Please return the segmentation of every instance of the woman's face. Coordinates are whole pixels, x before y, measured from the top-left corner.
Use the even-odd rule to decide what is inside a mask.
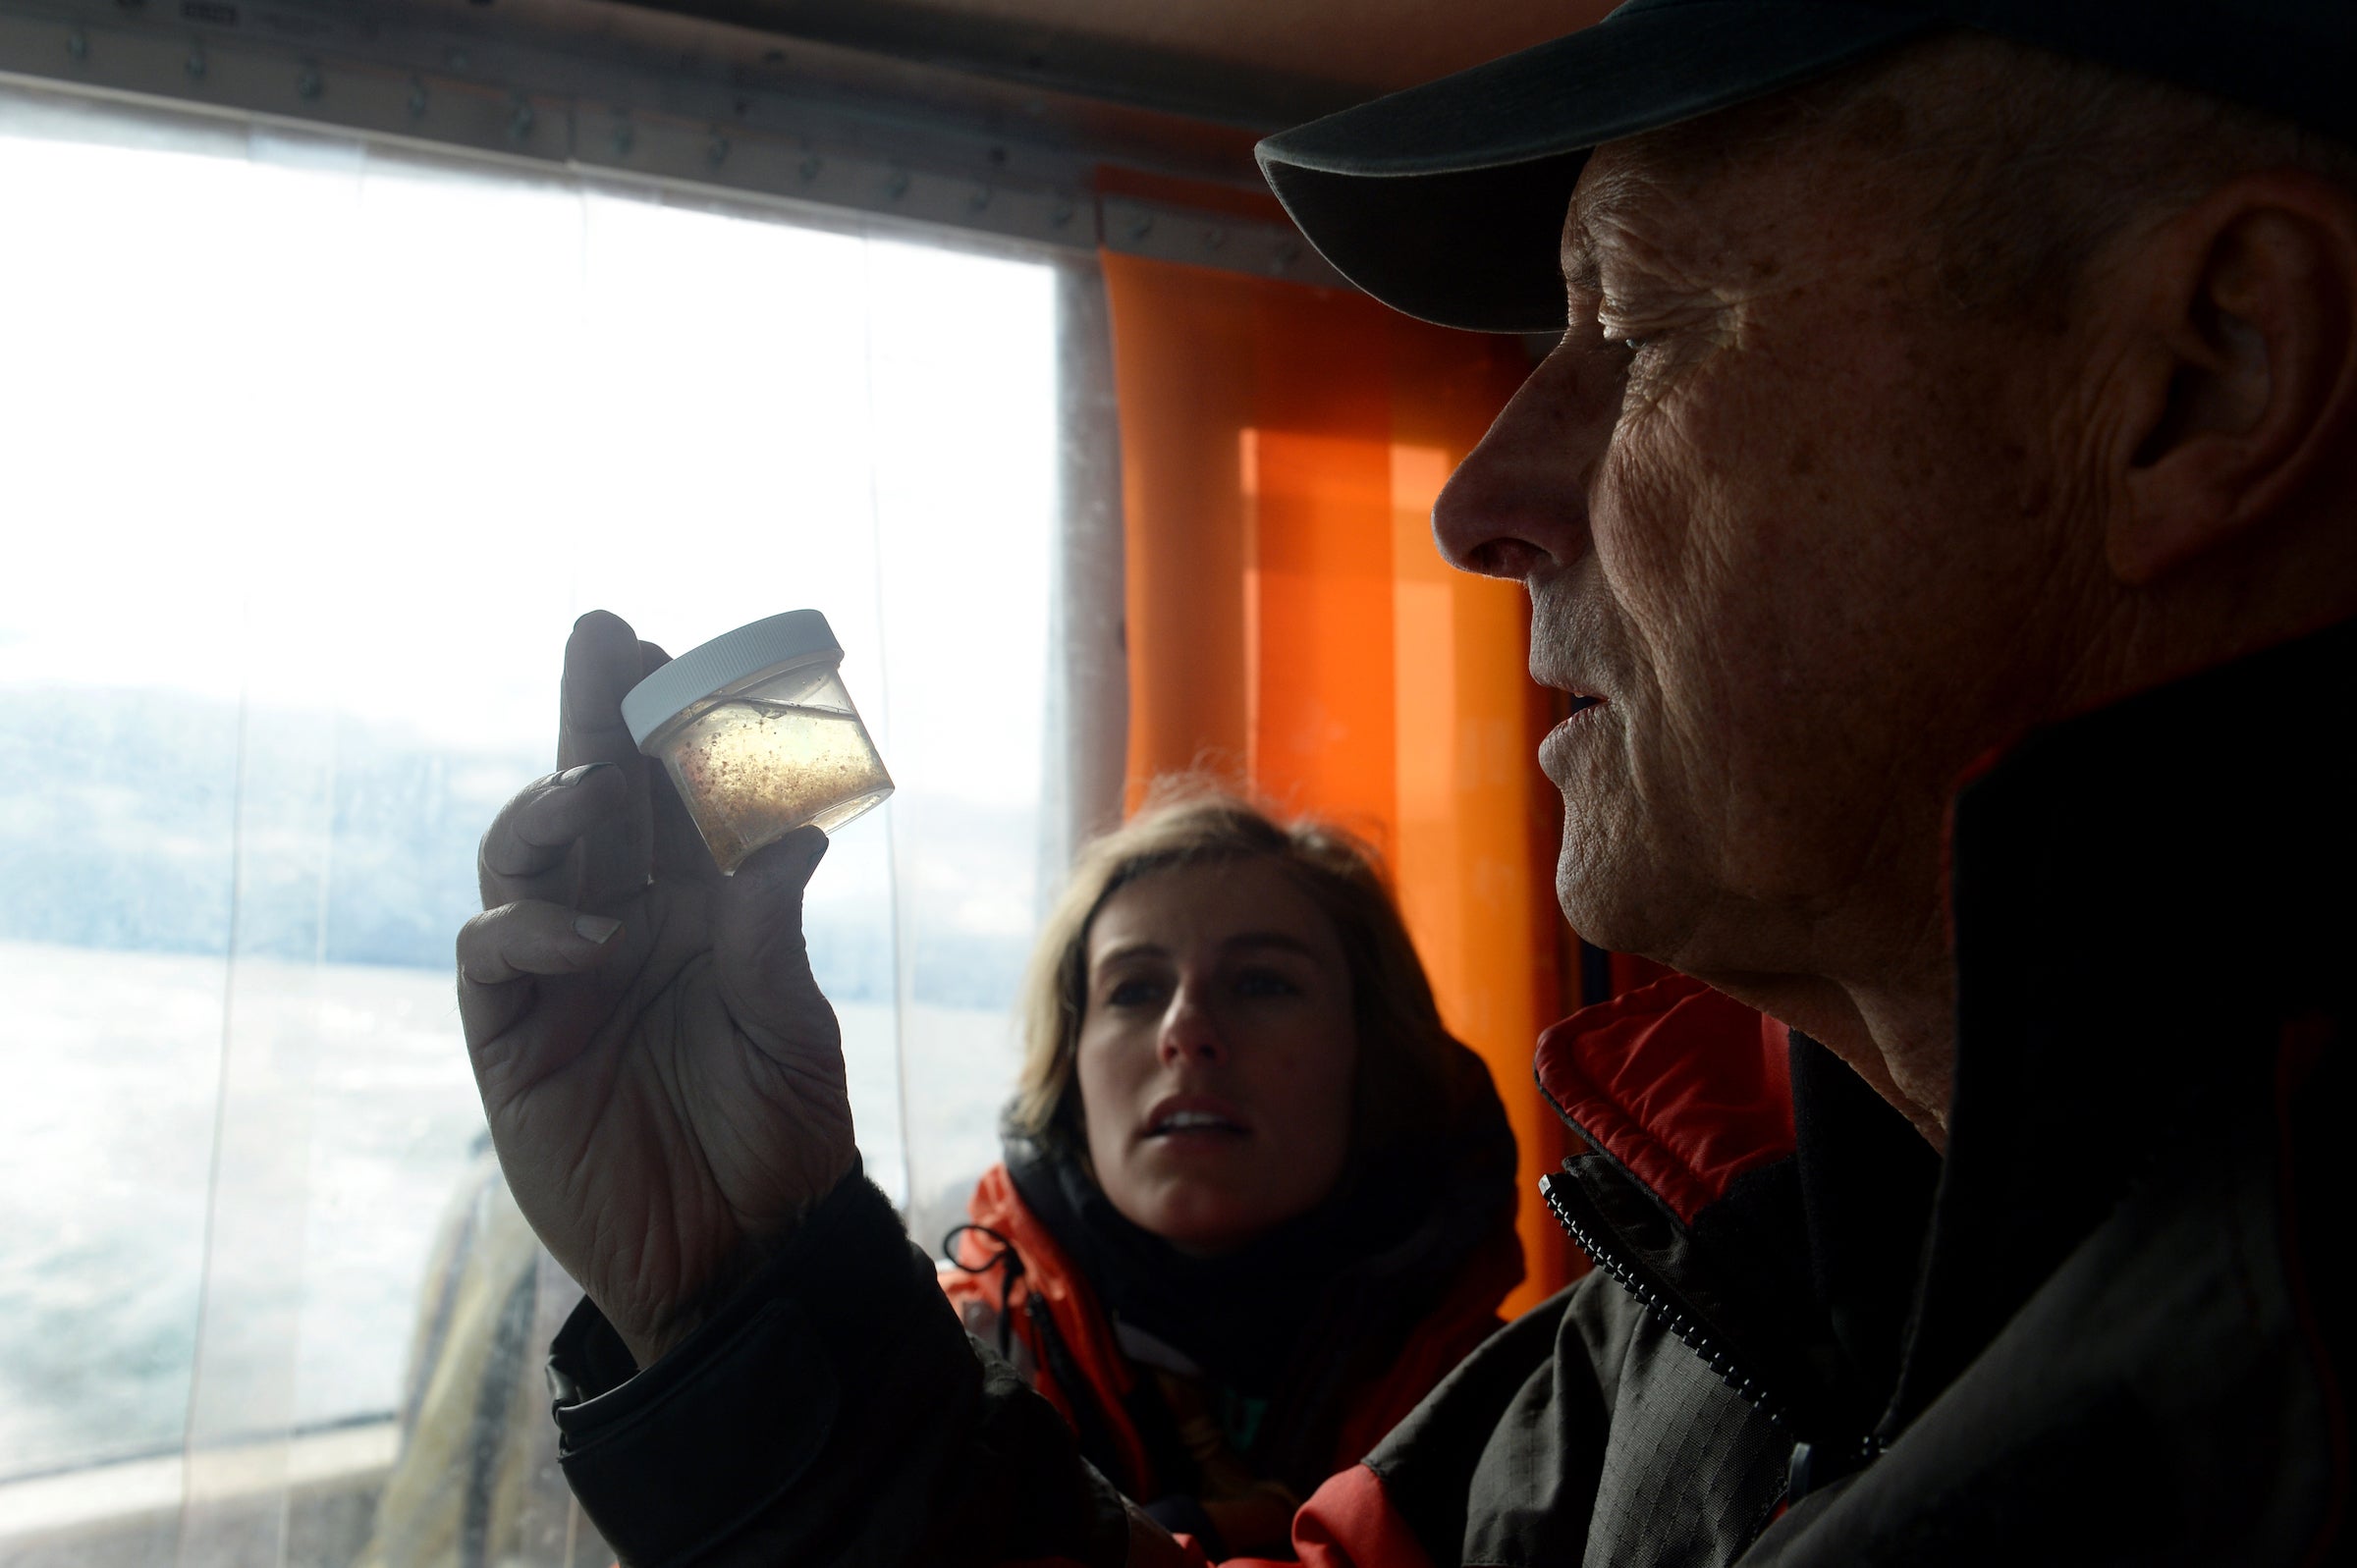
[[[1089,1151],[1100,1187],[1124,1217],[1187,1253],[1208,1256],[1232,1250],[1325,1199],[1343,1173],[1349,1144],[1357,1038],[1346,961],[1328,917],[1272,861],[1244,859],[1156,871],[1122,888],[1099,908],[1087,934],[1087,990],[1075,1059]]]

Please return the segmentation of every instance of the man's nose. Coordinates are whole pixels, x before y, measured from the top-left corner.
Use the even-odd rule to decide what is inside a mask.
[[[1167,1067],[1190,1060],[1211,1064],[1226,1060],[1227,1051],[1216,1017],[1197,996],[1183,986],[1175,996],[1165,1015],[1157,1044],[1159,1061]]]
[[[1519,580],[1574,561],[1588,550],[1588,490],[1617,419],[1625,373],[1624,354],[1598,342],[1593,328],[1568,336],[1530,376],[1441,492],[1432,514],[1436,542],[1444,558],[1461,570]]]

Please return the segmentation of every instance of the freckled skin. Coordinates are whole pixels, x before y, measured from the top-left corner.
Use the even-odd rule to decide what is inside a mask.
[[[1340,1179],[1348,1155],[1358,1046],[1349,970],[1339,940],[1323,911],[1272,862],[1248,860],[1171,869],[1129,882],[1106,900],[1089,927],[1087,996],[1074,1058],[1091,1164],[1100,1186],[1123,1217],[1186,1252],[1206,1256],[1231,1251],[1322,1202]],[[1216,1096],[1239,1114],[1244,1134],[1201,1133],[1173,1138],[1152,1136],[1154,1109],[1174,1094]]]
[[[1834,995],[1839,979],[1908,977],[1917,1010],[1939,1013],[1948,995],[1939,894],[1941,824],[1957,776],[1979,755],[2054,710],[2056,618],[2039,613],[2102,569],[2100,533],[2074,532],[2063,514],[2023,508],[2051,445],[2051,404],[2037,380],[2046,361],[2002,323],[1962,317],[1938,298],[1936,262],[1871,158],[1850,148],[1759,160],[1737,179],[1656,166],[1642,139],[1600,148],[1584,173],[1565,224],[1571,329],[1447,488],[1435,515],[1442,550],[1460,566],[1523,579],[1533,598],[1533,676],[1604,700],[1552,736],[1540,756],[1566,803],[1558,891],[1572,926],[1600,946],[1649,954],[1745,997],[1791,1003],[1933,1135],[1946,1082],[1905,1087],[1853,1026],[1866,1002]]]

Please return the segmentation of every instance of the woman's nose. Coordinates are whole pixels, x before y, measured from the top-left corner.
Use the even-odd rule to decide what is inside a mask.
[[[1226,1059],[1227,1050],[1216,1018],[1202,1002],[1183,988],[1175,996],[1171,1008],[1166,1012],[1158,1040],[1158,1058],[1166,1067],[1189,1059],[1213,1064]]]

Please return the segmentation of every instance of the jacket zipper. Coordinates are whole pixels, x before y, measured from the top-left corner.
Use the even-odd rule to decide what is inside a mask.
[[[1541,1193],[1565,1232],[1596,1266],[1627,1291],[1648,1313],[1702,1361],[1709,1370],[1763,1416],[1775,1430],[1796,1439],[1788,1474],[1787,1504],[1821,1485],[1870,1464],[1889,1448],[1887,1440],[1873,1433],[1860,1434],[1840,1441],[1800,1436],[1788,1407],[1707,1331],[1700,1320],[1607,1240],[1603,1226],[1582,1220],[1565,1195],[1568,1176],[1552,1174],[1541,1177]]]
[[[1665,1291],[1648,1280],[1638,1268],[1606,1242],[1600,1227],[1587,1223],[1574,1214],[1562,1191],[1568,1177],[1553,1174],[1541,1177],[1541,1192],[1563,1229],[1595,1265],[1623,1287],[1650,1314],[1691,1351],[1730,1389],[1754,1407],[1780,1432],[1795,1432],[1788,1407],[1779,1400],[1708,1332],[1697,1319]]]

